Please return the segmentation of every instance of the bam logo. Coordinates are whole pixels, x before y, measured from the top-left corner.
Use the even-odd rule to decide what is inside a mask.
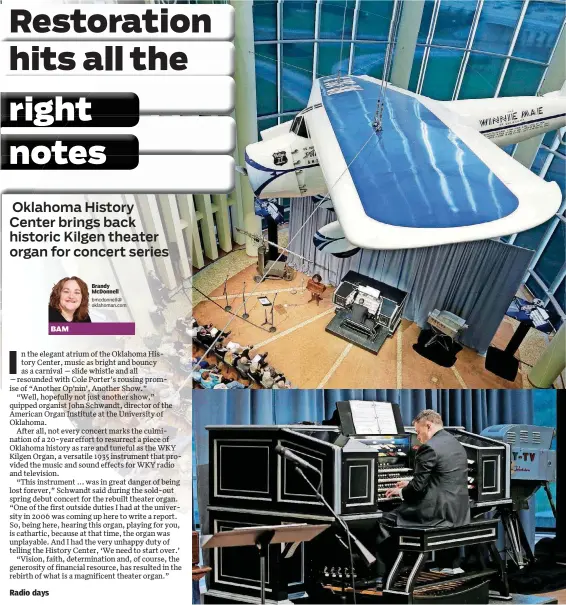
[[[279,166],[285,165],[288,161],[288,159],[285,151],[281,151],[273,153],[274,165]]]

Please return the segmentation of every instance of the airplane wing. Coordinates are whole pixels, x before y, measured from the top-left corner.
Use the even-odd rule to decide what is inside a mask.
[[[382,82],[367,76],[342,78],[342,88],[337,83],[337,78],[322,78],[314,82],[305,117],[337,216],[348,241],[361,248],[374,249],[412,248],[492,238],[527,230],[547,220],[559,209],[561,194],[558,184],[546,182],[516,161],[483,136],[459,121],[459,117],[438,102],[389,85],[385,99],[381,131],[375,134],[372,125]]]

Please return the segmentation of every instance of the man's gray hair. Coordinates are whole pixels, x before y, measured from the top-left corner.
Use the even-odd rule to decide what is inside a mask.
[[[443,421],[441,415],[437,412],[431,409],[425,409],[418,413],[414,419],[413,424],[420,422],[427,422],[427,421],[442,427],[443,425]]]

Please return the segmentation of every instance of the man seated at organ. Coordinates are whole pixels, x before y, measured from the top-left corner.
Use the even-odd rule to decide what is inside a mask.
[[[412,420],[420,445],[415,458],[413,476],[410,481],[399,481],[395,487],[387,489],[386,498],[400,497],[403,502],[393,511],[385,513],[381,521],[378,539],[378,554],[388,570],[396,557],[391,531],[393,527],[429,526],[434,527],[459,527],[470,523],[470,516],[468,486],[468,466],[466,450],[456,438],[444,429],[442,417],[434,410],[424,409]]]

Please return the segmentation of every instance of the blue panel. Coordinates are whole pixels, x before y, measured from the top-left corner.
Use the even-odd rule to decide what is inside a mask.
[[[303,109],[307,104],[312,87],[312,72],[314,47],[313,43],[289,43],[281,45],[282,55],[282,112],[299,110]]]
[[[566,261],[566,224],[561,220],[554,231],[539,260],[535,266],[535,270],[537,274],[545,283],[548,287],[554,281]],[[566,161],[561,158],[554,156],[554,157],[544,177],[546,181],[554,181],[560,186],[563,196],[566,194]],[[548,152],[541,150],[544,154],[544,158],[546,159]]]
[[[353,14],[355,4],[355,0],[323,0],[320,11],[320,37],[322,38],[342,40],[344,31],[344,39],[351,39],[352,32]]]
[[[465,47],[467,42],[476,7],[476,2],[472,1],[452,0],[442,0],[439,10],[435,29],[432,44],[445,45],[461,47]]]
[[[536,251],[539,244],[553,219],[551,218],[543,224],[518,234],[514,244],[517,246]]]
[[[362,90],[328,96],[322,85],[322,99],[366,214],[377,221],[396,226],[442,228],[480,224],[507,216],[517,208],[518,200],[469,148],[460,140],[431,112],[416,99],[390,89],[387,93],[382,133],[375,134],[371,125],[380,91],[379,85],[355,78]]]
[[[430,27],[431,20],[434,7],[434,0],[425,0],[425,4],[423,10],[417,41],[418,43],[422,44],[426,43]]]
[[[470,53],[468,62],[458,98],[461,99],[470,99],[489,98],[494,96],[504,63],[504,59],[500,59],[492,56]]]
[[[527,287],[536,298],[544,299],[546,295],[544,291],[537,281],[533,277],[529,277],[526,283]]]
[[[256,96],[257,98],[257,111],[258,115],[267,115],[277,113],[277,72],[276,68],[277,52],[277,48],[275,44],[264,45],[255,45]]]
[[[410,77],[408,89],[413,92],[415,92],[417,87],[421,69],[422,65],[425,47],[417,45],[414,56],[413,61]]]
[[[561,189],[564,197],[564,195],[566,192],[566,161],[563,159],[555,156],[551,163],[547,172],[544,178],[547,181],[553,181],[557,182]]]
[[[463,52],[450,49],[436,48],[431,47],[421,94],[439,100],[443,101],[452,99],[453,92],[463,57]]]
[[[500,97],[511,96],[528,96],[535,95],[537,91],[544,73],[545,68],[539,65],[511,59],[500,91]]]
[[[513,56],[541,61],[547,63],[550,57],[566,15],[566,6],[562,4],[543,2],[530,2],[513,52]]]
[[[380,40],[387,40],[388,36],[394,3],[390,0],[384,0],[377,2],[374,0],[361,0],[359,8],[358,24],[356,36],[357,39]]]
[[[192,444],[192,471],[193,493],[193,528],[198,527],[200,523],[197,494],[198,493],[197,486],[197,466],[196,445],[196,441],[197,440],[193,439]]]
[[[315,11],[316,5],[313,0],[284,0],[282,7],[283,21],[282,35],[283,39],[314,39],[315,35]]]
[[[566,224],[560,220],[557,226],[537,263],[534,268],[536,273],[543,281],[547,287],[554,281],[566,261]]]
[[[501,0],[497,2],[490,1],[484,2],[474,39],[472,47],[477,50],[481,50],[489,52],[498,53],[506,55],[508,53],[513,35],[520,15],[523,3],[519,0]]]
[[[276,28],[277,24],[277,0],[255,0],[253,4],[254,34],[254,40],[277,40]]]
[[[537,390],[533,391],[534,417],[534,424],[541,426],[557,427],[557,395],[555,390]],[[543,490],[538,490],[535,495],[536,503],[536,527],[556,527],[556,520],[551,510],[547,495]],[[556,483],[552,483],[550,487],[553,493],[554,502],[556,502]],[[556,436],[552,442],[551,449],[556,450]]]
[[[386,44],[356,44],[352,73],[355,75],[368,75],[380,79],[382,78],[386,48]]]
[[[562,281],[562,282],[555,293],[554,296],[560,305],[562,310],[566,310],[566,279]],[[560,324],[562,323],[560,320]]]
[[[350,50],[350,42],[339,42],[321,42],[318,46],[319,50],[318,57],[317,77],[336,75],[340,69],[342,74],[347,74],[348,70]]]
[[[540,175],[544,163],[548,156],[548,151],[540,147],[530,168],[535,174]]]
[[[555,131],[557,130],[546,133],[543,138],[543,144],[547,146],[547,147],[551,147],[556,137],[558,131]]]

